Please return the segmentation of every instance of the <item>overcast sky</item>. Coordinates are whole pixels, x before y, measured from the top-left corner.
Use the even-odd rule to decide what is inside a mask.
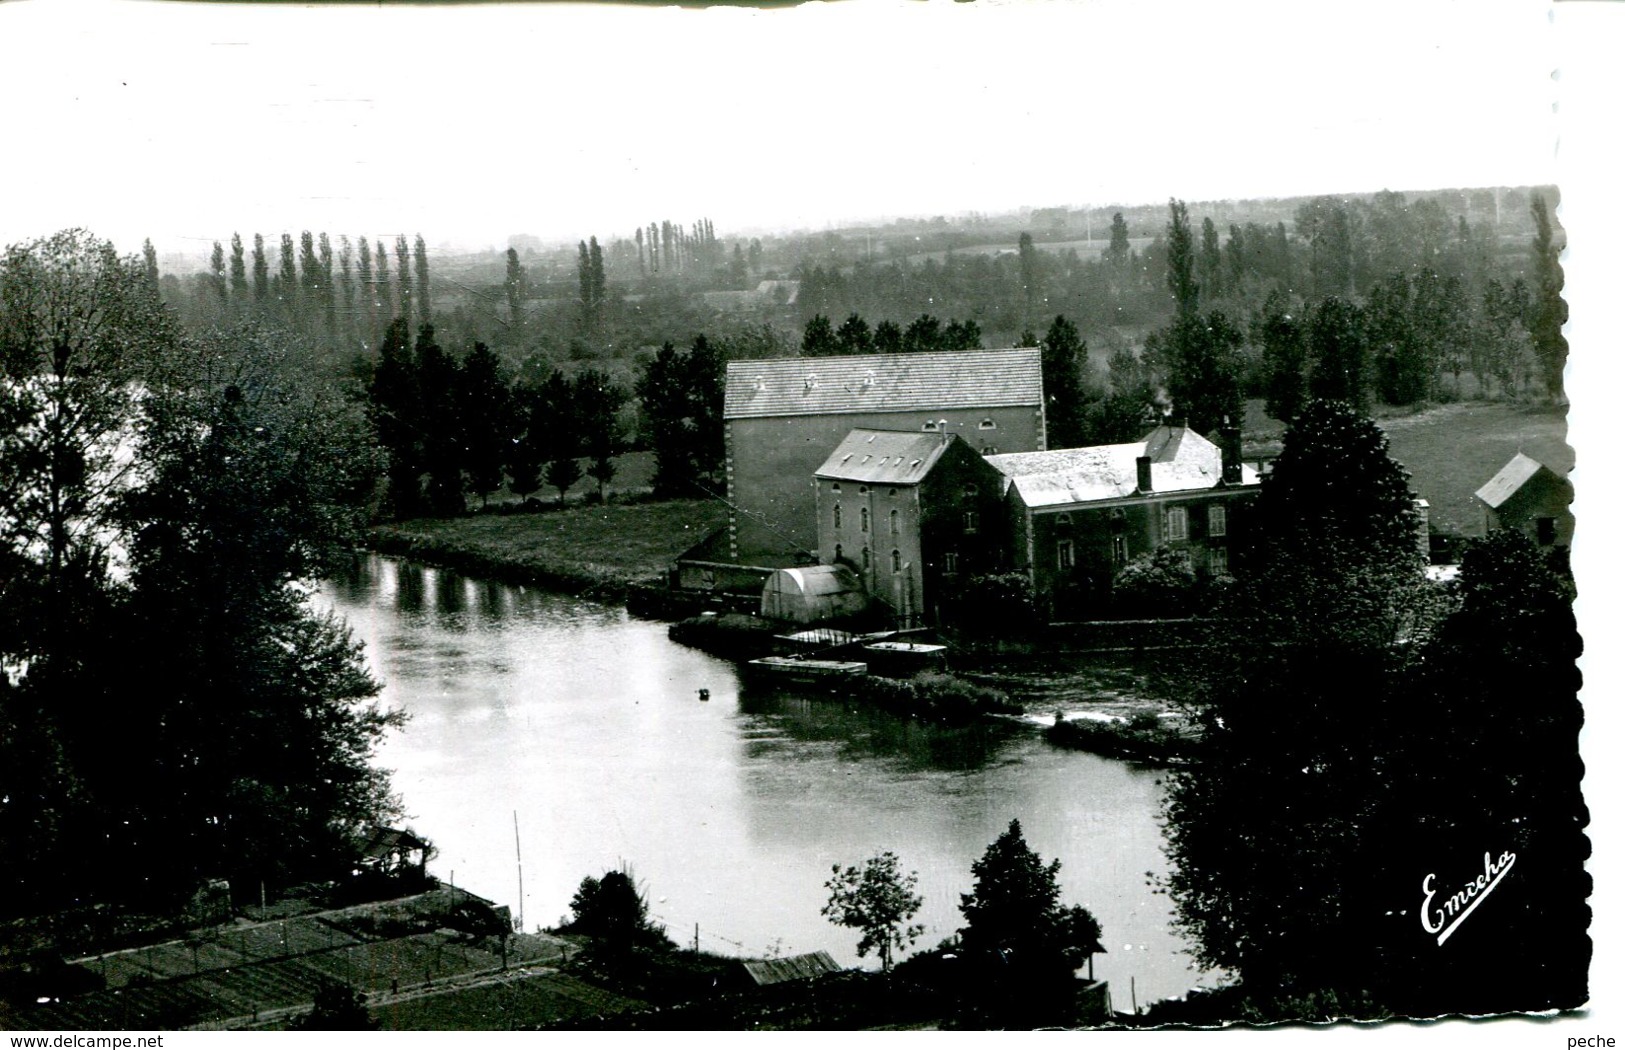
[[[575,5],[333,6],[161,3],[148,0],[27,0],[0,5],[0,90],[7,101],[5,139],[19,149],[0,169],[0,240],[8,242],[82,224],[132,250],[149,235],[163,252],[198,251],[239,232],[422,233],[431,245],[502,246],[513,232],[566,240],[628,234],[641,221],[711,217],[720,235],[750,228],[822,227],[851,219],[1051,206],[1555,181],[1552,68],[1557,65],[1547,7],[1537,0],[1336,4],[1089,2],[1085,0],[904,4],[876,0],[764,10]]]

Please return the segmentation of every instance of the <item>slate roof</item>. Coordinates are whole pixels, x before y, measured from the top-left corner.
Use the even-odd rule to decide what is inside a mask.
[[[815,978],[826,974],[839,972],[840,968],[826,950],[774,959],[742,961],[742,966],[758,986],[774,985],[786,981]]]
[[[1043,398],[1039,349],[1007,349],[945,352],[751,360],[728,362],[724,419],[874,412],[912,411],[1040,405]]]
[[[819,478],[887,485],[910,485],[920,483],[949,445],[938,432],[906,432],[853,429],[815,473]],[[949,440],[960,440],[951,434]]]
[[[1132,497],[1137,494],[1137,457],[1144,455],[1152,459],[1152,488],[1156,494],[1214,488],[1222,478],[1222,454],[1219,448],[1199,434],[1182,427],[1158,427],[1139,442],[1043,452],[999,454],[986,457],[987,462],[1009,478],[1028,507],[1049,507]],[[1241,485],[1258,485],[1258,472],[1243,463]]]
[[[1559,476],[1537,460],[1519,452],[1488,482],[1475,493],[1476,497],[1492,508],[1497,509],[1534,477],[1544,470]]]

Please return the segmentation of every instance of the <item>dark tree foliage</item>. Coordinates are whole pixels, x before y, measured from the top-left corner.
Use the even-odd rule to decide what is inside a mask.
[[[653,449],[655,457],[653,488],[658,496],[684,495],[691,491],[695,472],[692,429],[689,414],[690,403],[685,355],[679,353],[671,343],[666,343],[645,365],[637,383],[636,392],[642,411],[644,442]]]
[[[1369,405],[1370,393],[1369,355],[1364,313],[1359,306],[1336,297],[1327,297],[1316,306],[1310,318],[1307,335],[1312,366],[1308,389],[1315,398],[1346,401],[1364,410]]]
[[[981,348],[981,334],[979,325],[973,320],[951,320],[943,331],[938,349],[945,351],[975,350]]]
[[[511,390],[497,355],[484,343],[477,342],[462,364],[457,376],[456,407],[461,429],[462,466],[468,489],[479,497],[483,506],[491,493],[502,487],[504,460],[510,446],[514,420]]]
[[[1219,297],[1222,292],[1223,270],[1217,230],[1211,217],[1204,217],[1202,223],[1202,232],[1201,243],[1197,260],[1197,271],[1201,296],[1204,302],[1210,302]]]
[[[965,996],[960,1001],[970,1020],[991,1027],[1011,1027],[1063,1023],[1069,1019],[1075,972],[1094,953],[1104,951],[1099,923],[1085,908],[1060,904],[1059,860],[1047,863],[1026,844],[1019,821],[1014,821],[972,866],[973,891],[961,895],[960,909],[967,923],[958,933]]]
[[[1300,316],[1294,316],[1285,294],[1273,291],[1253,321],[1251,329],[1252,343],[1260,348],[1264,373],[1266,411],[1277,420],[1288,421],[1295,417],[1307,398],[1306,375],[1307,351],[1305,324]]]
[[[1127,269],[1130,257],[1130,242],[1127,224],[1121,212],[1117,212],[1113,215],[1108,246],[1103,253],[1103,259],[1113,270],[1122,271]]]
[[[1537,193],[1530,202],[1537,231],[1532,243],[1534,283],[1534,297],[1528,327],[1533,339],[1541,376],[1551,397],[1561,397],[1563,390],[1563,373],[1569,348],[1561,330],[1567,319],[1567,306],[1562,297],[1563,276],[1559,258],[1561,246],[1555,237],[1545,198]]]
[[[934,316],[922,315],[908,325],[902,333],[902,352],[928,352],[940,349],[942,341],[941,323]]]
[[[1023,231],[1018,237],[1018,264],[1020,285],[1024,308],[1023,316],[1030,318],[1040,292],[1041,268],[1040,259],[1030,233]]]
[[[622,870],[608,871],[602,878],[584,877],[570,903],[573,918],[564,928],[565,932],[580,933],[599,939],[601,946],[613,953],[623,953],[639,947],[659,948],[672,946],[664,930],[649,919],[647,899],[637,887],[630,873]]]
[[[369,405],[377,440],[388,456],[389,500],[398,519],[416,516],[422,509],[421,476],[426,469],[421,444],[421,394],[416,361],[411,350],[409,325],[405,318],[395,318],[388,327],[380,345],[369,388]]]
[[[1088,420],[1091,404],[1099,398],[1087,380],[1087,347],[1074,324],[1058,314],[1046,333],[1041,345],[1041,366],[1045,403],[1045,416],[1048,447],[1059,449],[1081,447],[1089,443]]]
[[[894,950],[906,949],[923,931],[923,927],[908,923],[924,901],[915,891],[918,873],[901,874],[895,853],[886,851],[867,860],[862,867],[833,865],[831,878],[824,884],[831,894],[820,912],[833,923],[861,931],[863,935],[857,948],[860,959],[873,950],[879,956],[883,971],[890,972]]]
[[[801,355],[807,357],[832,356],[843,352],[838,342],[829,318],[821,314],[816,314],[806,323],[801,343]]]
[[[876,326],[874,336],[874,351],[878,353],[898,353],[903,351],[903,332],[897,324],[889,320],[883,320]]]
[[[432,325],[432,301],[430,291],[429,266],[426,245],[423,237],[420,233],[414,239],[414,270],[416,278],[415,295],[420,325]],[[402,270],[402,280],[405,280],[404,264]]]
[[[1194,316],[1199,307],[1199,288],[1195,276],[1195,251],[1187,208],[1184,202],[1170,199],[1170,219],[1167,229],[1167,287],[1173,298],[1177,316],[1183,319]]]
[[[1129,442],[1140,439],[1156,424],[1158,391],[1155,377],[1148,364],[1131,350],[1125,347],[1114,351],[1108,363],[1111,392],[1100,405],[1098,415],[1092,422],[1089,444],[1108,444]]]
[[[618,385],[604,372],[588,368],[574,378],[572,392],[581,438],[581,453],[590,460],[585,473],[597,482],[597,494],[600,501],[604,499],[604,487],[615,477],[616,467],[613,457],[621,451],[622,435],[620,413],[629,398],[626,390]]]
[[[214,241],[210,259],[209,281],[210,289],[217,299],[220,305],[224,306],[228,298],[225,256],[223,247],[219,241]]]
[[[541,486],[543,470],[550,456],[551,443],[549,430],[552,420],[552,405],[545,385],[520,381],[513,389],[513,422],[512,437],[505,462],[511,491],[522,498],[527,497]]]
[[[693,429],[694,468],[699,479],[710,487],[716,486],[721,480],[725,456],[725,432],[723,414],[726,379],[726,360],[719,345],[714,344],[702,334],[695,338],[687,356],[689,413]]]
[[[465,460],[463,423],[458,396],[461,385],[461,369],[447,351],[438,344],[433,325],[425,325],[420,328],[415,347],[419,414],[416,431],[421,445],[424,471],[428,476],[425,498],[429,512],[440,517],[461,514],[466,509],[462,468]]]
[[[270,292],[269,285],[269,269],[263,236],[257,232],[254,236],[253,263],[254,301],[258,304],[262,304],[268,300]]]
[[[875,351],[873,334],[865,320],[854,312],[844,321],[835,334],[835,338],[839,353],[854,355],[868,354]]]
[[[506,276],[504,287],[509,313],[509,323],[516,327],[522,323],[522,303],[525,296],[526,276],[524,268],[520,262],[517,249],[509,247],[506,256]]]
[[[347,985],[326,982],[315,994],[311,1011],[294,1019],[289,1028],[296,1031],[376,1031],[380,1026],[367,1011],[367,995]]]
[[[1240,421],[1242,408],[1240,349],[1244,340],[1242,333],[1221,313],[1216,311],[1205,316],[1194,315],[1179,317],[1167,328],[1147,338],[1147,353],[1161,364],[1176,417],[1183,417],[1190,428],[1205,434],[1216,429],[1226,421]]]
[[[231,239],[230,280],[230,297],[240,311],[248,301],[248,291],[243,242],[239,233],[233,232]]]
[[[1172,870],[1166,881],[1181,926],[1204,964],[1233,970],[1253,996],[1297,1000],[1326,990],[1353,1001],[1369,995],[1390,1006],[1417,1007],[1407,988],[1425,931],[1417,924],[1420,876],[1394,879],[1395,866],[1447,863],[1432,851],[1395,851],[1392,834],[1409,835],[1424,797],[1406,781],[1418,772],[1403,744],[1420,709],[1461,710],[1415,684],[1425,664],[1421,644],[1437,620],[1439,598],[1422,578],[1412,503],[1403,469],[1388,458],[1382,431],[1345,404],[1311,401],[1289,427],[1276,468],[1250,517],[1246,570],[1228,590],[1203,659],[1208,670],[1198,709],[1204,733],[1196,764],[1175,776],[1166,802],[1165,829]],[[1470,868],[1482,851],[1454,860]]]

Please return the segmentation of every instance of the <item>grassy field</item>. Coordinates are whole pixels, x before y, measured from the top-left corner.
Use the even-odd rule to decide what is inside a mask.
[[[379,550],[453,568],[465,572],[573,591],[612,595],[631,583],[662,576],[677,556],[726,522],[726,508],[716,501],[678,500],[671,501],[572,505],[566,509],[526,513],[478,515],[455,519],[422,519],[374,528],[371,537]]]
[[[1410,471],[1412,490],[1430,503],[1430,521],[1435,530],[1480,537],[1484,532],[1483,510],[1472,495],[1489,480],[1520,450],[1562,474],[1574,467],[1575,453],[1567,444],[1566,409],[1550,405],[1528,405],[1500,402],[1464,402],[1430,407],[1418,412],[1389,408],[1378,411],[1378,422],[1390,441],[1390,456]],[[1283,425],[1264,416],[1261,402],[1249,402],[1244,437],[1247,457],[1278,453]]]

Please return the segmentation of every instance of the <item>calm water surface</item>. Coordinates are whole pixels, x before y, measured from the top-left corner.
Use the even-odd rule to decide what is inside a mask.
[[[383,700],[411,717],[380,749],[416,830],[437,843],[436,875],[523,912],[527,929],[559,921],[582,877],[629,864],[659,918],[676,940],[720,952],[755,955],[827,949],[841,962],[856,965],[856,935],[819,915],[832,863],[852,864],[888,848],[921,877],[923,947],[933,946],[959,926],[958,895],[971,889],[970,865],[1015,817],[1040,856],[1060,859],[1063,901],[1087,905],[1102,923],[1108,954],[1096,958],[1096,975],[1112,981],[1114,1003],[1127,1009],[1132,976],[1139,1001],[1179,994],[1200,980],[1169,924],[1168,902],[1148,885],[1148,875],[1166,870],[1155,816],[1161,791],[1157,772],[1047,746],[1032,729],[1000,725],[950,731],[922,726],[861,706],[741,685],[733,664],[669,642],[665,624],[632,619],[616,607],[371,556],[350,578],[326,584],[321,596],[350,621],[384,687]],[[515,812],[523,871],[523,899],[515,843]]]

